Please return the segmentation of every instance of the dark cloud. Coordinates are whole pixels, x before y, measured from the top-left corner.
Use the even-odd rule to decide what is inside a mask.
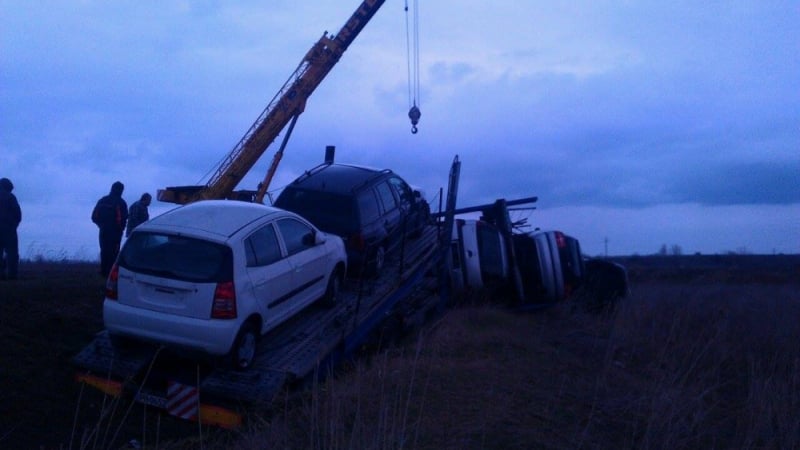
[[[703,218],[703,207],[718,211],[730,204],[781,211],[800,202],[800,105],[797,10],[793,2],[684,3],[599,5],[590,3],[542,8],[526,5],[443,4],[430,5],[430,19],[443,21],[422,43],[421,118],[418,135],[410,135],[404,55],[393,55],[385,40],[392,30],[388,13],[378,16],[311,98],[295,130],[274,183],[276,187],[321,161],[325,145],[337,145],[337,160],[393,169],[435,198],[457,153],[463,162],[459,196],[460,206],[538,195],[541,209],[624,212],[641,224],[659,220],[660,205],[692,204],[691,219]],[[85,210],[116,178],[124,178],[132,193],[200,181],[232,149],[324,28],[335,29],[350,11],[329,0],[311,18],[290,2],[217,7],[205,1],[152,7],[135,4],[56,3],[0,10],[0,60],[0,170],[11,173],[30,212],[28,224],[35,225],[37,211],[63,210],[85,218]],[[277,144],[272,145],[240,187],[254,187],[263,176]],[[96,238],[89,223],[90,244]]]
[[[800,91],[785,77],[764,92],[760,82],[752,76],[752,69],[720,77],[720,69],[679,65],[661,73],[645,67],[629,67],[584,78],[568,74],[543,74],[524,77],[506,77],[481,85],[467,79],[461,87],[462,94],[451,98],[438,117],[423,116],[436,126],[458,131],[448,134],[449,147],[463,156],[465,173],[479,182],[464,181],[462,196],[484,200],[502,196],[526,196],[532,193],[553,205],[592,205],[643,207],[672,202],[695,202],[709,205],[762,204],[787,204],[799,202],[800,140]]]
[[[723,163],[715,167],[691,167],[677,174],[668,187],[668,194],[672,196],[675,203],[692,202],[708,205],[761,204],[785,204],[800,203],[800,161],[791,161],[787,163],[757,161],[749,163]]]

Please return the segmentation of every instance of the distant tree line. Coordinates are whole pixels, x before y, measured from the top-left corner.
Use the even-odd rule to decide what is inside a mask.
[[[676,244],[669,246],[666,244],[662,244],[658,251],[657,250],[656,255],[661,256],[680,256],[684,254],[681,246]],[[723,254],[730,255],[748,255],[752,253],[747,247],[743,246],[733,250],[729,250]],[[696,252],[695,255],[700,255],[700,252]]]
[[[662,244],[657,253],[657,255],[662,256],[672,255],[673,256],[679,256],[683,254],[682,246],[675,244],[668,247],[666,244]]]

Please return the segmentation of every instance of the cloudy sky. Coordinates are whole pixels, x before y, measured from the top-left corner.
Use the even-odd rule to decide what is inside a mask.
[[[418,135],[410,134],[405,13],[402,0],[388,0],[310,99],[298,122],[271,187],[277,191],[300,172],[321,162],[326,144],[337,146],[337,161],[391,168],[419,187],[436,206],[454,155],[462,160],[459,207],[505,199],[539,196],[536,210],[513,213],[536,228],[562,230],[579,238],[589,255],[651,254],[664,245],[681,247],[684,253],[742,251],[754,253],[800,253],[800,5],[795,1],[548,1],[490,2],[470,0],[421,1],[419,12],[420,119]],[[23,257],[97,259],[96,227],[88,220],[92,207],[116,179],[124,182],[127,202],[166,186],[206,183],[208,173],[231,150],[324,31],[336,33],[359,4],[358,0],[188,1],[0,1],[0,176],[10,177],[24,212],[19,245]],[[267,170],[280,137],[238,187],[253,189]],[[154,202],[150,214],[161,213],[174,205]]]

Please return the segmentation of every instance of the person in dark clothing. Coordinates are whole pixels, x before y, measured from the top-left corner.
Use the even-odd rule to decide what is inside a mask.
[[[108,277],[110,270],[116,259],[119,252],[122,235],[125,230],[128,217],[128,209],[127,204],[122,197],[124,186],[121,182],[117,181],[113,183],[109,194],[101,198],[94,207],[91,217],[92,221],[99,227],[99,237],[101,265],[100,273],[104,277]]]
[[[149,216],[148,206],[150,205],[152,197],[149,193],[144,193],[139,200],[135,202],[130,206],[126,233],[126,237],[129,237],[134,228],[150,219]]]
[[[12,192],[14,187],[11,181],[7,178],[0,178],[0,279],[16,279],[18,275],[19,254],[17,229],[22,219],[21,209],[16,197]]]

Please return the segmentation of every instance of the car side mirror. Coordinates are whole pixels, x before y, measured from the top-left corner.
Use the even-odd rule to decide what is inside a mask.
[[[325,238],[323,234],[313,231],[303,236],[302,244],[309,247],[313,246],[318,245],[325,243]]]

